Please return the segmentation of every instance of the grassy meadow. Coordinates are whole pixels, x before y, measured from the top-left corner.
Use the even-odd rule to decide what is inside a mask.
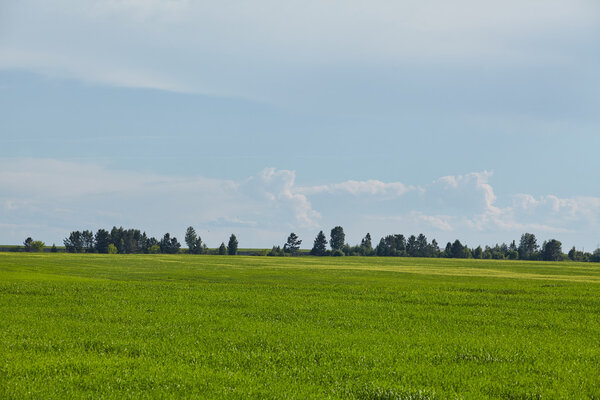
[[[596,264],[515,262],[509,261],[339,257],[317,258],[309,257],[293,258],[163,255],[26,254],[0,253],[0,399],[103,398],[366,399],[600,399],[600,266]]]

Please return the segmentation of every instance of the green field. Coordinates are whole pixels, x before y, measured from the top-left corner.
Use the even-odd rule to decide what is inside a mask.
[[[392,258],[297,258],[142,255],[0,254],[0,399],[137,398],[317,399],[328,398],[373,399],[477,399],[600,398],[600,266],[595,264]]]

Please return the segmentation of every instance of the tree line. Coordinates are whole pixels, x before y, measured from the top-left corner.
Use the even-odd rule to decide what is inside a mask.
[[[100,229],[95,233],[88,230],[71,232],[63,241],[66,251],[72,253],[131,254],[176,254],[184,251],[177,238],[166,232],[160,241],[154,237],[150,237],[138,229],[126,229],[114,226],[110,232],[104,229]],[[223,241],[217,249],[209,249],[203,242],[200,236],[196,234],[195,229],[191,226],[186,229],[185,241],[188,247],[187,252],[191,254],[205,254],[236,255],[238,251],[238,242],[234,233],[230,236],[227,247]]]
[[[448,242],[443,250],[435,239],[430,242],[424,234],[414,235],[407,237],[401,234],[393,234],[382,237],[374,248],[371,236],[368,232],[359,244],[352,246],[346,243],[344,231],[341,226],[336,226],[330,231],[329,243],[324,233],[320,231],[314,240],[310,255],[317,256],[378,256],[448,258],[495,259],[555,261],[571,260],[585,262],[600,262],[600,248],[591,253],[579,251],[574,247],[565,255],[562,250],[562,243],[555,239],[544,241],[540,246],[535,235],[531,233],[522,234],[518,245],[514,239],[510,244],[497,244],[493,247],[489,246],[472,248],[462,244],[458,239],[453,242]],[[295,233],[291,233],[283,247],[274,246],[268,254],[272,256],[299,255],[301,241]]]
[[[346,243],[344,230],[340,225],[330,230],[329,241],[322,229],[316,236],[309,254],[313,256],[358,256],[456,258],[556,261],[570,260],[584,262],[600,262],[600,247],[591,253],[578,250],[574,247],[565,255],[562,250],[562,243],[555,239],[546,240],[540,246],[536,237],[533,233],[523,233],[518,243],[514,240],[508,244],[471,248],[457,240],[450,242],[442,249],[434,238],[430,242],[424,234],[405,236],[401,234],[393,234],[382,237],[374,247],[371,236],[368,232],[359,244],[353,245]],[[110,231],[100,229],[94,233],[88,230],[71,232],[63,241],[66,252],[77,253],[131,254],[175,254],[184,252],[192,254],[236,255],[238,251],[238,241],[234,233],[230,235],[227,245],[223,241],[217,249],[209,249],[192,226],[187,228],[185,236],[186,249],[182,249],[178,239],[166,232],[160,241],[137,229],[126,229],[114,226]],[[294,256],[307,254],[299,249],[303,241],[293,231],[282,246],[273,246],[270,251],[256,251],[253,255],[282,256]],[[42,251],[46,244],[28,237],[24,242],[23,251]],[[57,249],[53,244],[51,251],[56,253]]]

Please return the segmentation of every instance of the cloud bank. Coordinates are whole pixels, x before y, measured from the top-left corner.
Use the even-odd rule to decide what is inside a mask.
[[[168,231],[182,238],[186,227],[192,224],[210,246],[216,246],[234,231],[239,236],[243,246],[266,247],[282,242],[290,231],[301,233],[308,248],[318,229],[327,230],[338,224],[344,226],[350,242],[358,242],[368,229],[374,237],[391,233],[425,233],[442,241],[458,238],[474,245],[507,241],[518,238],[522,232],[534,232],[542,238],[553,236],[564,240],[566,244],[594,247],[600,225],[600,198],[590,197],[560,198],[554,195],[534,196],[527,194],[497,195],[490,181],[494,175],[488,171],[443,177],[420,186],[405,185],[401,182],[361,181],[355,180],[315,186],[297,185],[295,171],[267,168],[241,181],[213,179],[204,177],[182,177],[111,170],[99,165],[43,159],[3,159],[0,165],[0,243],[18,244],[28,236],[33,236],[49,243],[60,243],[70,230],[108,228],[113,226],[138,227],[157,237]]]

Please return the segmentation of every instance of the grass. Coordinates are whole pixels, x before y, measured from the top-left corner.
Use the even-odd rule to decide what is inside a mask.
[[[213,256],[28,254],[0,253],[0,399],[107,398],[350,399],[557,399],[600,399],[600,267],[594,264],[380,258],[290,258]]]

